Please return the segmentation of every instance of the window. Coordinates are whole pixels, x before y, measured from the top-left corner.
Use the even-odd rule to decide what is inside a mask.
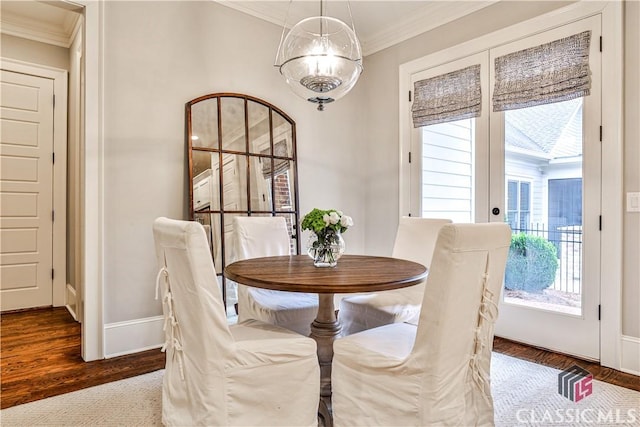
[[[462,222],[469,223],[474,221],[474,202],[473,198],[474,178],[474,147],[475,119],[472,118],[422,127],[422,191],[421,216],[427,218],[448,218],[456,222]]]
[[[530,226],[531,204],[531,183],[529,182],[509,179],[507,185],[507,217],[506,219],[514,232],[527,230]]]

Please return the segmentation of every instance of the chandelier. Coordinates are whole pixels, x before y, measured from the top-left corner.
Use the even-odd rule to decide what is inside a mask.
[[[320,0],[320,16],[303,19],[291,28],[285,38],[286,17],[281,40],[276,57],[276,66],[288,84],[297,95],[313,103],[318,103],[318,111],[323,111],[325,105],[341,98],[353,88],[363,70],[361,48],[355,32],[349,1],[347,3],[351,20],[351,28],[339,19],[324,16],[323,1]]]

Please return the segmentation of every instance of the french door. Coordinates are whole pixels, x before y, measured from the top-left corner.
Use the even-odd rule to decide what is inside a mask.
[[[411,165],[410,211],[413,216],[449,218],[456,222],[507,222],[512,228],[513,237],[495,332],[499,336],[553,350],[595,360],[599,359],[600,232],[599,228],[601,187],[600,108],[601,103],[599,38],[600,22],[599,15],[506,44],[414,74],[411,83],[476,64],[481,65],[482,109],[479,117],[417,128],[411,133]],[[491,112],[490,99],[493,88],[495,58],[586,31],[591,30],[590,65],[592,83],[589,97],[502,112]]]

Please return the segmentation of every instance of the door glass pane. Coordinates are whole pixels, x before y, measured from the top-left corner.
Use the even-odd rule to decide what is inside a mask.
[[[456,222],[470,223],[474,221],[474,171],[475,119],[466,119],[457,121],[422,127],[422,175],[421,216],[427,218],[448,218]]]
[[[581,285],[582,257],[582,131],[583,103],[580,99],[505,112],[505,171],[508,183],[507,199],[505,204],[508,208],[507,220],[512,227],[513,237],[505,274],[505,302],[571,314],[580,315],[582,302]]]

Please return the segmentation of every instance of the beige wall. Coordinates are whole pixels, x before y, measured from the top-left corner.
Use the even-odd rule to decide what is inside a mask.
[[[500,2],[474,14],[367,57],[363,77],[352,93],[320,113],[310,104],[294,96],[271,65],[280,36],[281,28],[211,2],[145,2],[109,2],[105,3],[104,42],[104,130],[105,136],[104,193],[104,291],[105,323],[111,323],[158,315],[161,311],[159,302],[153,301],[156,266],[150,223],[159,215],[186,219],[187,180],[184,133],[184,102],[204,94],[224,91],[245,93],[265,99],[283,109],[297,122],[301,212],[306,212],[314,207],[340,209],[353,216],[356,224],[345,236],[348,253],[390,254],[398,217],[398,65],[555,9],[567,3],[552,2]],[[639,50],[640,2],[626,2],[625,152],[624,191],[640,191]],[[624,213],[623,334],[640,338],[640,246],[640,213]],[[67,69],[70,63],[69,50],[2,34],[2,56]]]
[[[5,34],[1,34],[0,39],[0,56],[15,59],[36,64],[44,65],[65,70],[69,70],[69,49],[62,47],[25,39]]]
[[[367,218],[365,244],[368,252],[376,254],[389,254],[396,229],[387,226],[391,218],[393,223],[398,217],[399,183],[398,99],[399,65],[539,15],[568,4],[570,2],[516,2],[502,1],[480,11],[367,57],[365,61],[365,97],[361,102],[372,107],[367,112],[367,144],[377,148],[367,151],[366,161],[369,166],[365,178],[366,206]],[[639,191],[639,178],[640,162],[638,158],[640,142],[638,127],[638,74],[640,70],[638,63],[638,2],[627,2],[625,43],[627,55],[625,83],[626,87],[625,110],[626,127],[625,150],[625,191]],[[639,306],[640,284],[639,214],[626,213],[624,221],[624,238],[623,321],[623,334],[640,338]]]
[[[640,54],[640,1],[625,1],[625,75],[624,82],[625,104],[624,186],[624,192],[640,192],[640,119]],[[623,287],[623,334],[634,337],[640,337],[640,212],[624,212],[624,236],[623,248],[624,252]]]
[[[217,92],[237,92],[259,97],[281,108],[296,121],[299,160],[300,208],[305,213],[315,207],[340,209],[353,216],[356,225],[344,235],[348,252],[362,253],[365,227],[364,197],[359,172],[364,160],[357,149],[363,127],[356,97],[348,97],[327,107],[326,111],[318,112],[313,105],[294,96],[272,65],[282,28],[211,2],[147,2],[106,2],[104,34],[104,183],[104,291],[105,323],[111,323],[161,314],[160,302],[153,300],[157,263],[155,259],[151,225],[156,216],[187,218],[187,184],[184,111],[186,102],[201,95]]]

